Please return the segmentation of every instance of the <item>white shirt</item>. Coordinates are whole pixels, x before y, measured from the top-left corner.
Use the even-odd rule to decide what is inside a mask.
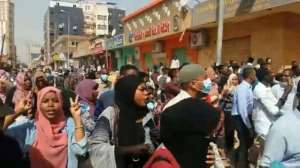
[[[182,90],[181,90],[179,94],[168,102],[165,106],[163,110],[163,111],[168,108],[176,104],[185,99],[191,98],[191,97],[186,91]]]
[[[279,114],[280,110],[278,106],[276,105],[278,101],[274,95],[273,94],[270,87],[266,87],[266,86],[259,82],[256,86],[253,92],[254,100],[254,107],[252,117],[254,123],[255,131],[259,136],[261,136],[265,137],[268,135],[270,127],[275,120],[277,119],[277,115]]]
[[[294,111],[283,116],[276,121],[272,126],[269,134],[266,140],[265,145],[264,151],[262,156],[260,165],[265,167],[269,167],[273,161],[278,161],[282,163],[284,167],[289,168],[299,168],[300,162],[300,144],[299,146],[300,138],[299,130],[300,126],[300,111],[296,109]]]
[[[284,114],[288,113],[293,111],[293,106],[294,100],[296,93],[296,88],[294,85],[293,88],[291,92],[290,92],[284,105],[282,106],[281,111]],[[277,84],[272,87],[272,92],[278,101],[280,99],[284,92],[285,88],[280,84]]]

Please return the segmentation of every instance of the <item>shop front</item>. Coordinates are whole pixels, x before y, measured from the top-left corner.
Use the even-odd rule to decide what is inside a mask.
[[[127,63],[127,51],[124,47],[124,34],[120,34],[106,40],[105,44],[105,48],[108,52],[110,56],[110,66],[112,70],[116,70],[121,69],[119,68]]]
[[[192,48],[189,44],[189,32],[184,31],[189,27],[190,21],[190,15],[181,10],[179,0],[175,0],[171,1],[167,0],[161,0],[159,1],[154,1],[142,8],[124,18],[125,46],[133,48],[135,49],[133,58],[138,59],[138,65],[144,70],[152,69],[153,65],[157,65],[161,63],[168,67],[173,59],[178,59],[181,64],[188,62],[196,62],[198,53],[196,49]]]
[[[222,60],[223,63],[233,60],[240,62],[245,61],[250,56],[257,58],[263,58],[270,57],[273,61],[272,65],[275,70],[283,65],[290,64],[292,60],[299,60],[300,48],[296,45],[300,43],[300,14],[300,5],[299,1],[293,0],[259,0],[253,1],[233,0],[229,0],[225,2],[225,19],[223,39]],[[198,37],[198,41],[194,42],[196,47],[198,48],[198,62],[204,66],[212,65],[216,59],[215,59],[217,32],[216,17],[217,4],[218,0],[209,0],[202,3],[193,10],[192,18],[192,22],[190,30],[193,31],[193,36]],[[208,40],[203,40],[204,36]]]

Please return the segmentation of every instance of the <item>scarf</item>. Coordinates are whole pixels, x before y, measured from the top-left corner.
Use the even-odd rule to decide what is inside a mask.
[[[0,81],[1,83],[2,81],[5,86],[5,90],[0,90],[0,98],[3,103],[5,103],[6,99],[6,93],[8,86],[9,88],[9,83],[6,71],[5,71],[1,69],[0,70],[0,78],[4,78]]]
[[[26,73],[21,72],[19,73],[18,74],[16,78],[16,89],[14,93],[14,95],[12,101],[15,104],[23,99],[28,98],[28,97],[31,93],[31,91],[29,90],[25,90],[24,88],[25,83],[25,79]]]
[[[37,131],[35,140],[33,144],[29,150],[29,155],[31,163],[31,168],[54,168],[52,167],[59,168],[66,168],[67,164],[67,160],[68,150],[67,152],[68,141],[67,132],[60,132],[66,127],[66,121],[64,113],[62,107],[62,103],[61,94],[59,90],[53,87],[46,87],[39,92],[38,96],[37,107],[37,111],[35,115],[35,123]],[[42,101],[45,95],[50,92],[54,92],[59,99],[60,108],[57,112],[58,117],[57,118],[56,124],[50,123],[48,119],[44,116],[40,108]]]
[[[43,77],[44,78],[44,82],[48,81],[47,80],[46,76],[43,72],[39,71],[37,71],[34,76],[34,81],[33,79],[34,83],[34,88],[33,86],[35,93],[38,93],[39,89],[37,86],[37,80],[39,77]],[[44,86],[46,86],[46,83],[44,83]]]
[[[231,92],[232,94],[233,90],[237,87],[232,84],[233,79],[238,77],[236,74],[232,73],[229,77],[227,81],[227,83],[225,87],[227,87],[230,94]]]
[[[84,79],[76,86],[75,93],[79,96],[80,100],[79,102],[85,104],[89,106],[89,111],[92,117],[93,115],[94,117],[95,107],[95,102],[91,101],[90,99],[93,95],[94,88],[98,85],[94,80],[88,79]]]
[[[120,111],[117,131],[118,130],[117,134],[118,142],[120,146],[133,145],[144,143],[145,138],[144,135],[144,131],[142,123],[137,123],[136,121],[142,118],[146,115],[148,111],[146,107],[140,107],[135,103],[134,99],[135,93],[139,85],[143,83],[142,79],[134,75],[130,75],[122,78],[118,80],[115,86],[115,102],[118,107]]]

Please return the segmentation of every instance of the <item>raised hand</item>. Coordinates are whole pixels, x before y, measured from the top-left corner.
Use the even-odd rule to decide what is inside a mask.
[[[70,98],[70,105],[71,103],[70,111],[74,119],[75,118],[80,118],[81,111],[80,106],[78,102],[79,97],[77,95],[74,102],[72,98]]]
[[[23,99],[15,105],[15,112],[19,114],[25,113],[26,112],[32,108],[32,105],[31,100],[25,99]]]

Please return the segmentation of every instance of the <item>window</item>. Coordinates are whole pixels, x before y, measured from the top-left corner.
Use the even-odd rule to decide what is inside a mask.
[[[88,4],[86,7],[85,5],[85,10],[88,10],[86,11],[90,10],[90,6]]]
[[[104,15],[97,15],[97,19],[100,20],[106,20],[107,17]]]
[[[97,29],[100,30],[106,30],[107,26],[105,25],[97,25]]]

